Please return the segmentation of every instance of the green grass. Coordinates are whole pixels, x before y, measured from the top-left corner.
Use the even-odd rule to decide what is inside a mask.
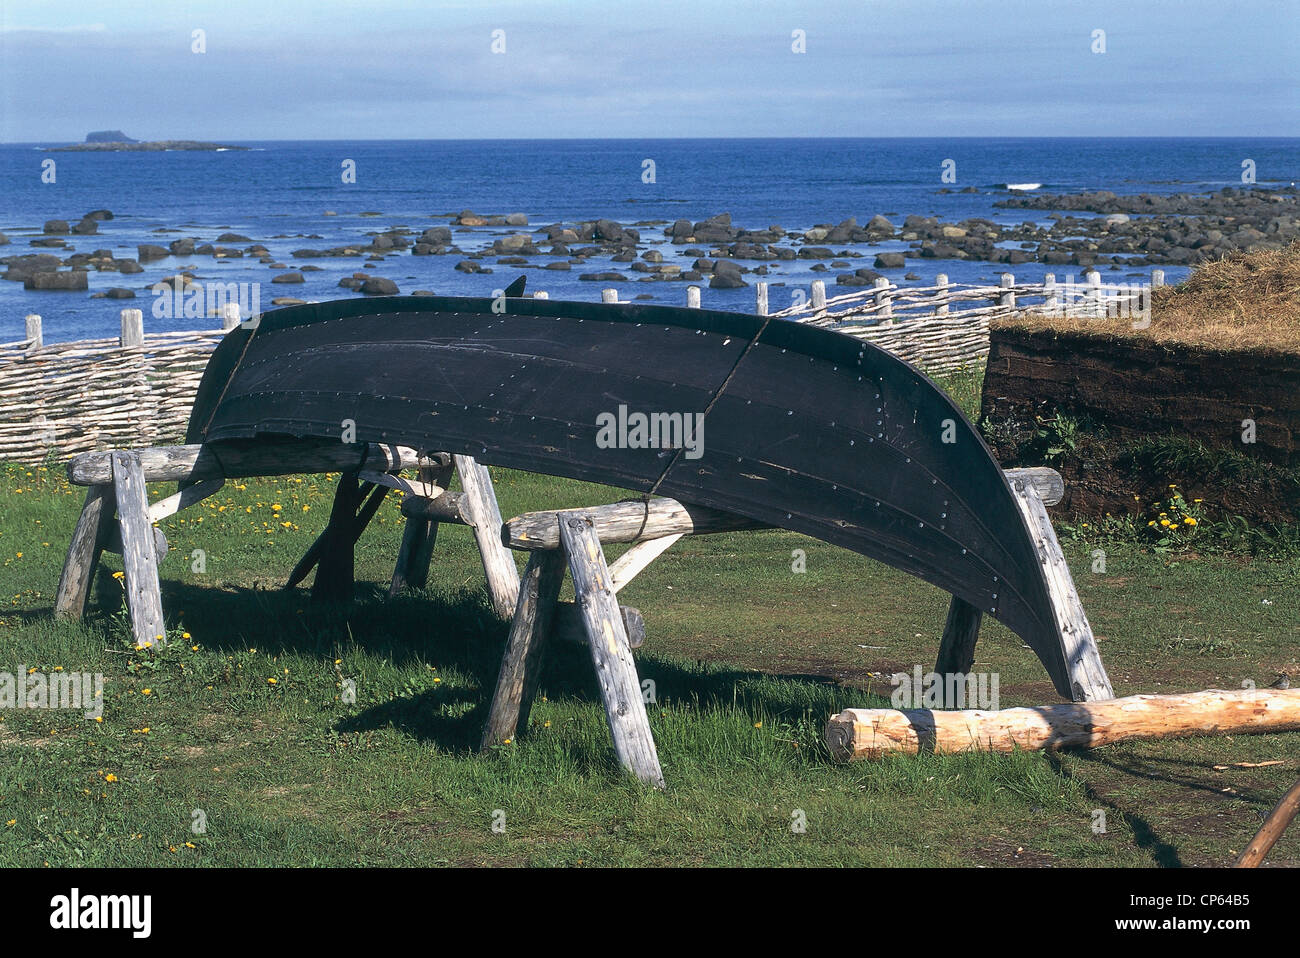
[[[908,757],[842,766],[829,762],[820,739],[826,717],[843,707],[887,704],[889,672],[933,663],[947,597],[923,582],[826,544],[776,530],[684,539],[619,595],[644,613],[649,633],[637,666],[658,692],[650,716],[668,786],[662,793],[645,789],[617,769],[586,650],[553,648],[527,734],[483,756],[475,751],[507,628],[489,609],[471,536],[462,528],[441,529],[428,589],[389,601],[384,594],[401,531],[396,500],[386,503],[358,547],[358,600],[350,610],[312,608],[304,589],[283,592],[283,578],[325,522],[334,484],[323,477],[243,481],[164,524],[172,548],[162,565],[164,600],[174,641],[158,653],[133,650],[122,619],[116,557],[107,556],[89,616],[79,624],[52,620],[52,594],[82,496],[55,469],[7,467],[0,471],[0,670],[89,671],[105,675],[103,723],[70,712],[0,711],[0,864],[9,865],[977,865],[1043,864],[1133,866],[1228,863],[1297,773],[1298,733],[1130,743],[1090,752]],[[1065,547],[1118,695],[1266,683],[1300,657],[1300,561],[1156,554],[1135,543],[1107,541],[1107,573],[1090,572],[1092,542],[1070,540]],[[1019,639],[994,622],[982,634],[975,668],[1000,673],[1002,706],[1057,701],[1042,667]],[[495,474],[504,514],[616,500],[621,491],[499,470]],[[1273,863],[1300,864],[1300,837],[1293,828],[1270,856]],[[1282,765],[1216,770],[1215,765],[1272,760]],[[807,573],[791,572],[794,549],[806,551]],[[962,388],[965,407],[978,397],[978,379]],[[1091,831],[1097,808],[1106,815],[1106,834]],[[344,679],[355,683],[356,701],[343,703]],[[206,572],[190,568],[198,548],[206,554]],[[208,827],[195,834],[196,810]]]

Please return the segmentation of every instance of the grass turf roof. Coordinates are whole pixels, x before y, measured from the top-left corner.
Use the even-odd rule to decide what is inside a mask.
[[[1072,332],[1224,350],[1273,351],[1300,355],[1300,243],[1293,243],[1286,248],[1234,254],[1198,266],[1183,284],[1153,290],[1151,323],[1146,329],[1134,329],[1128,320],[1095,320],[1030,313],[994,320],[993,327]]]

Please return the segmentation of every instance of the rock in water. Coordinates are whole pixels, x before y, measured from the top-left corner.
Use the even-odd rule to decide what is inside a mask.
[[[381,277],[370,277],[362,282],[360,289],[362,293],[373,295],[395,295],[399,293],[399,289],[396,283],[389,279]]]

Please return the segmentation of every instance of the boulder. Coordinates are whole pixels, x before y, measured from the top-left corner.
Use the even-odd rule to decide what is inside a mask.
[[[396,283],[389,279],[381,277],[370,277],[362,282],[360,289],[361,293],[372,295],[395,295],[399,293],[399,289]]]
[[[84,291],[88,289],[88,273],[83,270],[73,270],[71,271],[46,271],[36,272],[28,275],[24,281],[24,290],[41,290]]]
[[[220,235],[216,238],[216,243],[225,243],[252,242],[251,238],[234,232],[227,232]]]
[[[90,219],[98,221],[106,221],[114,219],[114,214],[110,211],[106,209],[102,209],[89,212],[82,218],[86,219]]]
[[[272,278],[271,282],[277,284],[300,284],[306,282],[301,272],[291,271],[276,276]]]
[[[878,269],[890,269],[903,268],[905,265],[905,257],[903,253],[899,252],[885,252],[877,255],[874,262],[874,266]]]
[[[93,235],[97,233],[97,221],[88,218],[84,218],[71,229],[72,233],[79,235]]]
[[[140,262],[145,262],[165,258],[170,255],[169,251],[165,248],[154,244],[140,244],[137,248],[138,258]]]
[[[528,226],[528,218],[524,213],[518,212],[505,215],[505,224],[513,227]]]
[[[196,241],[192,238],[183,238],[172,241],[168,247],[172,255],[179,256],[187,256],[194,253],[195,245]]]
[[[117,287],[111,287],[105,294],[106,298],[115,299],[124,299],[135,298],[136,294],[133,290],[127,288]]]
[[[63,220],[49,220],[44,223],[43,230],[44,234],[57,235],[69,234],[69,223]]]

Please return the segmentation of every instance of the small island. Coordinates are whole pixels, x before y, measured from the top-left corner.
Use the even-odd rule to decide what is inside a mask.
[[[120,130],[93,131],[87,135],[84,143],[53,148],[53,151],[105,151],[109,152],[126,151],[206,151],[247,150],[247,147],[228,145],[201,141],[181,140],[142,141],[129,137]]]

